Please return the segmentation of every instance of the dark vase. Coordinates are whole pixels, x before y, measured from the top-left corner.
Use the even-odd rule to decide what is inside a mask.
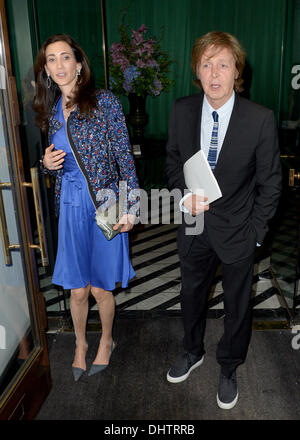
[[[149,117],[145,110],[146,101],[147,95],[139,96],[135,93],[129,93],[128,97],[129,101],[130,109],[129,113],[127,116],[127,122],[131,125],[132,129],[132,138],[131,140],[133,144],[140,144],[140,145],[144,143],[144,129],[148,122]]]

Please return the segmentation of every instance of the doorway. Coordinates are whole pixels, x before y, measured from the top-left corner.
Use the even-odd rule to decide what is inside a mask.
[[[30,178],[30,167],[39,167],[39,162],[47,145],[47,140],[42,135],[35,123],[35,115],[32,109],[32,103],[35,92],[35,81],[33,67],[35,58],[42,43],[51,35],[61,33],[70,34],[80,45],[85,51],[90,61],[96,88],[107,88],[107,63],[104,1],[94,0],[85,3],[80,0],[55,0],[48,2],[41,0],[11,0],[6,2],[6,9],[8,25],[10,47],[20,109],[20,138],[26,178]],[[57,244],[57,220],[54,210],[54,177],[39,175],[45,227],[49,265],[43,268],[40,258],[37,254],[37,262],[40,290],[45,295],[47,315],[54,324],[64,321],[69,315],[69,292],[52,284],[52,275],[54,268]],[[34,201],[32,196],[29,200],[31,208],[34,241],[38,240],[38,232],[33,209]]]

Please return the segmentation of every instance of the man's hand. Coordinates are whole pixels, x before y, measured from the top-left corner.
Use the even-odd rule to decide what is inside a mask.
[[[123,215],[117,224],[113,226],[113,229],[116,230],[120,228],[122,225],[122,227],[120,230],[120,232],[126,232],[130,231],[133,227],[136,217],[135,215],[130,214],[126,214],[124,215]]]
[[[209,204],[205,204],[205,202],[209,199],[206,197],[195,194],[192,194],[184,200],[183,205],[186,209],[187,208],[190,213],[194,216],[198,215],[203,212],[209,210]]]
[[[52,170],[57,170],[63,167],[62,163],[64,162],[64,157],[66,154],[62,149],[53,151],[54,147],[54,144],[51,144],[50,146],[45,149],[45,154],[43,160],[43,164],[47,169]]]

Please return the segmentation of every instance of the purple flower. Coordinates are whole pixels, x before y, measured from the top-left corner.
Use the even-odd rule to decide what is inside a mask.
[[[113,52],[118,52],[124,49],[124,46],[119,43],[112,43],[110,49],[110,50],[113,54]]]
[[[146,24],[142,24],[137,30],[139,32],[143,33],[147,32],[148,28],[144,25]]]
[[[121,39],[121,43],[113,43],[110,48],[110,68],[112,81],[110,82],[111,88],[119,93],[125,93],[136,92],[140,94],[146,92],[150,93],[153,96],[158,96],[171,82],[166,81],[167,64],[161,63],[161,54],[164,63],[165,54],[161,50],[158,42],[150,38],[146,38],[147,27],[143,23],[139,28],[135,29],[129,30],[128,26],[120,25],[119,28]],[[161,64],[163,68],[161,72]]]
[[[130,81],[126,80],[123,83],[123,87],[125,90],[125,91],[129,93],[134,91]]]
[[[132,87],[132,83],[140,74],[140,72],[136,66],[130,65],[131,66],[127,67],[123,74],[124,78],[123,86],[127,93],[132,92],[134,92],[135,91],[133,85]]]
[[[114,65],[120,65],[121,71],[124,72],[129,65],[129,61],[128,60],[123,53],[124,49],[126,48],[122,45],[118,43],[113,43],[110,48],[111,58],[113,66]]]
[[[145,51],[143,46],[139,47],[135,52],[140,58],[144,53],[144,51]]]
[[[153,83],[153,87],[150,89],[151,91],[154,95],[154,96],[158,96],[162,90],[162,85],[160,81],[156,78]]]
[[[133,46],[141,44],[144,40],[143,34],[147,32],[147,27],[143,24],[136,30],[132,30],[132,42]]]
[[[147,41],[144,45],[144,49],[146,53],[147,51],[147,55],[148,57],[152,55],[153,51],[153,44],[149,41]]]
[[[142,43],[144,41],[143,34],[137,31],[132,30],[132,39],[133,45],[138,45]]]
[[[148,66],[147,65],[142,59],[138,59],[136,62],[136,66],[139,68],[143,68]]]
[[[147,67],[158,68],[158,65],[156,61],[152,59],[148,59],[146,63],[146,65]]]
[[[125,81],[131,82],[130,83],[140,75],[140,72],[139,72],[137,67],[135,66],[130,65],[129,68],[128,66],[124,72],[124,75]]]

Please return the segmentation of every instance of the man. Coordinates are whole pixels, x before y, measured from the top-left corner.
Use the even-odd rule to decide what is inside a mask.
[[[217,400],[219,407],[230,410],[238,400],[236,368],[245,361],[251,336],[252,318],[250,303],[252,283],[255,246],[262,244],[268,229],[267,224],[274,214],[279,200],[281,187],[281,170],[276,127],[273,112],[239,96],[237,92],[242,91],[242,73],[245,61],[245,54],[236,38],[225,32],[211,32],[196,40],[192,52],[192,68],[196,78],[196,84],[203,87],[202,93],[179,99],[174,104],[170,115],[167,163],[166,169],[170,188],[179,188],[182,192],[187,191],[183,173],[183,164],[201,148],[206,156],[221,190],[223,196],[207,206],[205,196],[189,193],[181,200],[182,210],[194,216],[204,215],[204,228],[202,233],[197,235],[187,235],[185,222],[178,228],[178,247],[182,277],[181,306],[184,330],[183,347],[185,351],[177,359],[167,374],[168,381],[175,383],[186,380],[191,371],[202,364],[205,352],[203,343],[206,318],[206,305],[212,282],[218,265],[222,262],[222,281],[224,293],[224,333],[218,344],[216,356],[221,367]]]

